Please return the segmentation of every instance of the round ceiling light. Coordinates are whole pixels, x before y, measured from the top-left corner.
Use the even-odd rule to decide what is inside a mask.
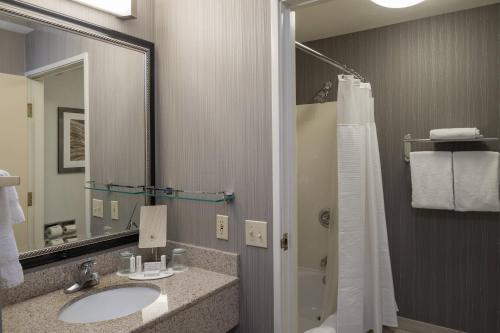
[[[370,0],[380,6],[391,8],[403,8],[413,6],[418,4],[424,1],[425,0]]]

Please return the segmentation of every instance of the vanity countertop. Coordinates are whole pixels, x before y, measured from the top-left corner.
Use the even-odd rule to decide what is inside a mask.
[[[132,281],[125,277],[119,277],[113,273],[101,277],[100,284],[90,289],[68,295],[61,290],[56,291],[18,303],[10,305],[2,309],[3,333],[41,332],[62,333],[70,332],[74,333],[85,332],[142,332],[196,304],[229,288],[237,287],[239,278],[232,276],[213,272],[196,267],[192,267],[185,272],[161,280],[141,281]],[[60,310],[69,302],[105,288],[134,284],[143,285],[154,285],[160,289],[162,295],[167,295],[167,300],[164,305],[154,308],[154,311],[140,311],[124,317],[107,321],[88,324],[70,324],[57,319]]]

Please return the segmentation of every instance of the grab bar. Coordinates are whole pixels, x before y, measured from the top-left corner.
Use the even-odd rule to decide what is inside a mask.
[[[21,185],[20,184],[20,177],[18,176],[0,176],[0,187],[15,186]]]

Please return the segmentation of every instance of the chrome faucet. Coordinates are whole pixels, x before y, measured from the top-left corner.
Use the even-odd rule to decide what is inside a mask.
[[[82,263],[78,268],[79,272],[78,273],[79,275],[76,282],[73,285],[66,289],[64,291],[67,295],[99,284],[99,273],[95,272],[92,272],[92,269],[95,264],[95,260],[89,260]]]

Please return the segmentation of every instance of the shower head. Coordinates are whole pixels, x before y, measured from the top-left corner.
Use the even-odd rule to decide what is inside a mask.
[[[317,103],[323,103],[327,102],[327,98],[329,94],[330,90],[333,86],[333,85],[332,81],[328,81],[326,82],[325,82],[323,87],[319,90],[313,99],[314,102]]]

